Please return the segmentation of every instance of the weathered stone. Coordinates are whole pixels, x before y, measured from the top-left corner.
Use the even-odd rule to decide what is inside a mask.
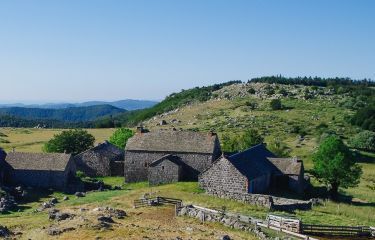
[[[69,200],[69,197],[68,196],[64,196],[63,199],[63,201],[65,201]]]
[[[53,197],[55,198],[51,198],[49,201],[49,203],[53,204],[57,204],[58,202],[57,198]]]
[[[85,193],[83,192],[76,192],[75,195],[77,197],[85,197]]]
[[[231,240],[231,238],[227,235],[225,235],[221,237],[220,236],[219,240]]]
[[[100,216],[96,219],[100,222],[111,223],[114,223],[114,221],[111,216]]]
[[[5,237],[3,238],[8,237],[13,234],[12,233],[6,226],[4,226],[0,225],[0,237]]]

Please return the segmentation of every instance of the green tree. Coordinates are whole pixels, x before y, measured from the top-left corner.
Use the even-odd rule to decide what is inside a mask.
[[[109,142],[117,146],[122,149],[124,149],[129,138],[131,138],[134,134],[135,133],[131,130],[127,128],[120,128],[116,130],[111,137],[110,136]]]
[[[316,177],[330,188],[331,196],[333,199],[337,199],[337,195],[339,187],[346,188],[350,187],[354,187],[358,185],[362,172],[361,168],[355,161],[353,153],[350,150],[337,136],[330,136],[323,140],[319,147],[317,151],[313,156],[313,172]]]
[[[369,131],[363,131],[357,134],[351,139],[350,144],[353,148],[370,151],[375,151],[375,132]]]
[[[67,153],[75,155],[84,151],[94,146],[95,138],[85,130],[80,129],[76,129],[72,130],[63,131],[59,134],[54,135],[54,137],[46,143],[44,144],[43,149],[46,152]]]
[[[281,100],[279,99],[272,99],[270,103],[270,106],[272,110],[278,110],[282,109],[282,107]]]
[[[239,150],[245,150],[251,147],[261,143],[264,141],[264,138],[260,135],[258,131],[254,129],[248,129],[240,136],[238,146],[239,146]]]
[[[257,130],[253,129],[249,129],[243,133],[239,135],[237,135],[229,136],[228,134],[224,134],[221,139],[222,146],[222,150],[225,152],[236,152],[243,151],[249,148],[258,144],[262,143],[264,139],[260,135]]]

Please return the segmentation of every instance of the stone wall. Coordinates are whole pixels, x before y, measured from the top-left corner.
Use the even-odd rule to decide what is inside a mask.
[[[208,222],[216,222],[221,223],[226,226],[232,228],[240,230],[249,232],[254,234],[260,239],[266,240],[270,239],[260,228],[256,226],[256,223],[260,221],[260,220],[249,217],[246,217],[246,221],[242,220],[240,215],[226,213],[208,209],[200,208],[190,205],[184,206],[178,209],[176,213],[179,216],[184,216],[196,218],[203,222],[207,221]]]
[[[212,191],[210,192],[206,192],[207,194],[218,197],[223,198],[234,200],[246,203],[253,205],[264,207],[268,209],[284,211],[288,211],[289,212],[297,210],[310,210],[312,206],[312,200],[307,201],[277,197],[269,195],[258,194],[240,193],[224,191]]]
[[[240,173],[225,157],[222,157],[216,161],[210,168],[199,175],[199,186],[204,189],[208,192],[216,192],[214,191],[223,192],[234,192],[247,193],[248,189],[247,188],[247,178]]]
[[[149,168],[149,184],[152,185],[156,185],[168,183],[177,182],[180,180],[181,172],[181,166],[180,166],[173,162],[167,159],[165,159],[159,163]]]
[[[124,174],[126,182],[131,182],[148,181],[148,170],[149,166],[153,161],[157,160],[166,155],[170,154],[179,157],[184,164],[182,167],[183,169],[183,174],[184,178],[180,180],[197,180],[199,173],[210,167],[213,161],[213,154],[187,153],[165,152],[157,152],[135,151],[126,151],[124,165]]]

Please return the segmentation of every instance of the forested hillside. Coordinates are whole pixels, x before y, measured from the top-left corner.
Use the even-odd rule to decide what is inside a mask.
[[[34,121],[37,120],[51,120],[65,122],[82,122],[94,120],[104,116],[115,115],[126,111],[109,105],[95,105],[97,106],[81,107],[75,107],[63,109],[51,109],[29,108],[16,107],[4,108],[0,108],[0,114],[5,120],[4,116],[9,116],[14,117],[13,120],[17,122],[17,119],[30,120]]]

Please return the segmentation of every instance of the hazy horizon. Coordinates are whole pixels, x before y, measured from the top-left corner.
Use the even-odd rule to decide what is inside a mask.
[[[81,102],[104,99],[108,101],[124,99],[160,100],[171,93],[197,86],[202,86],[234,80],[246,81],[250,78],[280,74],[289,77],[304,76],[366,78],[375,79],[375,28],[374,1],[299,1],[295,0],[277,1],[273,0],[265,1],[170,1],[166,0],[156,1],[52,1],[37,0],[33,1],[0,1],[0,103],[36,103]]]

